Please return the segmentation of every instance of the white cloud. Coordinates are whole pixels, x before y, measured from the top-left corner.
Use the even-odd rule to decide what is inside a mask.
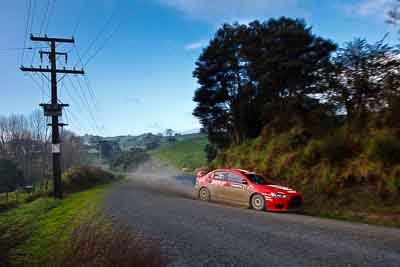
[[[353,5],[347,5],[344,7],[345,11],[348,15],[352,15],[356,14],[357,15],[366,17],[369,16],[377,15],[380,17],[385,16],[390,8],[392,8],[396,1],[397,0],[363,0],[358,3]]]
[[[291,15],[293,11],[299,11],[298,4],[299,0],[159,0],[160,2],[181,12],[187,16],[213,23],[229,22],[254,19],[259,18],[265,18],[276,15]]]
[[[204,47],[207,46],[208,42],[207,40],[202,40],[198,41],[188,44],[185,46],[185,50],[189,51],[192,50],[196,50]]]

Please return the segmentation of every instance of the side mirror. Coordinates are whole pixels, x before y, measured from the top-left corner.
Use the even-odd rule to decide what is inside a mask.
[[[243,185],[248,185],[248,184],[247,180],[243,179],[242,182]]]

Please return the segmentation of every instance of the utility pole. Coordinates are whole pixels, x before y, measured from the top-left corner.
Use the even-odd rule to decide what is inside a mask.
[[[62,116],[62,111],[64,107],[68,107],[68,104],[58,104],[57,75],[58,73],[66,75],[69,74],[84,74],[84,70],[76,70],[75,68],[71,70],[65,69],[57,69],[57,56],[64,56],[67,63],[68,54],[59,52],[56,51],[56,43],[75,43],[74,38],[69,39],[61,38],[50,38],[46,35],[42,37],[36,37],[31,35],[30,39],[33,41],[48,42],[50,45],[50,51],[39,51],[41,60],[43,60],[43,55],[49,55],[50,69],[47,67],[43,69],[41,65],[38,69],[33,67],[28,68],[23,66],[20,69],[25,72],[30,72],[51,73],[51,100],[50,104],[46,103],[40,105],[44,110],[44,115],[52,118],[52,123],[47,126],[52,126],[52,146],[53,168],[54,197],[60,199],[63,197],[61,176],[61,147],[59,127],[67,126],[64,124],[59,124],[59,117]]]

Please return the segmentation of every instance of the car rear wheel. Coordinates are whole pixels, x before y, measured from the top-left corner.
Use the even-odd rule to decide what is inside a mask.
[[[251,199],[251,207],[255,210],[259,211],[263,211],[265,208],[265,198],[262,196],[258,194],[255,194]]]
[[[210,201],[210,193],[208,189],[206,188],[201,188],[199,192],[199,199],[203,201]]]

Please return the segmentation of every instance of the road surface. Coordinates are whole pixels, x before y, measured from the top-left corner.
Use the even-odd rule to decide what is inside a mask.
[[[145,183],[142,178],[144,174],[133,174],[129,180],[113,189],[106,201],[106,210],[112,215],[129,224],[132,230],[161,241],[162,252],[170,261],[170,266],[336,266],[391,266],[400,267],[400,230],[311,217],[301,215],[257,212],[247,209],[220,204],[200,202],[190,197],[191,184],[184,182],[187,177],[179,176],[179,181],[159,174],[148,175]]]

